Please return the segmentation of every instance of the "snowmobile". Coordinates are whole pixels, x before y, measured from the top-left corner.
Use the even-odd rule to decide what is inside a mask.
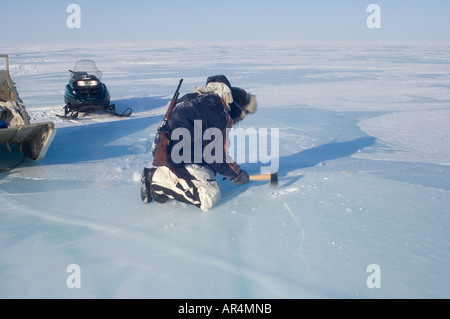
[[[43,158],[52,142],[57,130],[52,122],[36,123],[30,123],[30,117],[18,93],[9,71],[9,56],[1,53],[0,59],[4,59],[4,63],[5,69],[3,69],[3,64],[0,64],[0,144],[6,144],[7,151],[16,151],[24,153],[24,157],[21,163],[28,157],[33,160],[39,160]],[[8,170],[0,168],[0,172]],[[0,150],[5,150],[4,146]]]
[[[64,114],[63,118],[74,119],[78,117],[79,112],[90,113],[101,111],[118,116],[131,116],[131,109],[127,108],[122,114],[117,113],[114,104],[110,105],[110,94],[105,84],[101,82],[102,72],[97,67],[94,61],[90,60],[81,60],[75,63],[75,66],[73,70],[69,70],[70,76],[69,83],[65,86],[64,102],[65,100]]]

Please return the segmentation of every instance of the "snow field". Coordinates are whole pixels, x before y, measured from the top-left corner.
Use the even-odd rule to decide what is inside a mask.
[[[146,45],[98,45],[88,52],[80,48],[48,47],[0,47],[2,52],[10,54],[11,74],[34,122],[53,120],[59,130],[46,157],[40,162],[28,162],[9,173],[0,175],[0,297],[5,298],[399,298],[447,298],[449,294],[449,183],[449,47],[412,45],[369,46],[349,45],[276,45],[256,44],[230,48],[219,45],[150,44]],[[262,181],[239,187],[218,178],[223,192],[220,204],[208,213],[177,202],[143,204],[139,199],[140,175],[143,167],[151,165],[150,147],[155,133],[180,78],[184,78],[181,95],[192,92],[194,86],[202,85],[209,75],[225,73],[232,84],[248,89],[258,97],[259,111],[241,123],[241,127],[278,128],[280,133],[279,185],[275,189]],[[55,114],[62,114],[64,86],[67,81],[67,71],[81,58],[95,59],[118,110],[131,107],[134,114],[129,118],[119,119],[107,116],[85,116],[76,121],[62,121]],[[81,288],[68,289],[66,268],[72,264],[80,265]],[[381,288],[367,287],[367,267],[372,264],[380,265]],[[1,152],[1,165],[17,162],[20,155]],[[242,163],[248,173],[259,173],[260,164]]]

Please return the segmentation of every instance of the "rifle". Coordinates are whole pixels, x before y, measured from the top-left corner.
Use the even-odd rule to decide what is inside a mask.
[[[162,122],[161,123],[154,141],[157,143],[156,148],[154,153],[153,166],[168,166],[168,156],[167,147],[170,141],[166,133],[167,131],[167,123],[170,116],[177,102],[179,94],[179,90],[184,79],[180,79],[179,84],[173,97],[168,109]]]

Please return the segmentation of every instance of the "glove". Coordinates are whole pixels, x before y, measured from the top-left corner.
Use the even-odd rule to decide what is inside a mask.
[[[245,171],[241,169],[240,172],[235,178],[231,179],[231,183],[232,182],[236,185],[241,185],[245,184],[249,182],[249,176]]]

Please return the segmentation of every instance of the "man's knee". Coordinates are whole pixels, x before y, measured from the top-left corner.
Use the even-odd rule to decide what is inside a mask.
[[[201,203],[200,208],[205,211],[209,210],[219,202],[221,198],[221,190],[216,180],[215,174],[209,167],[193,164],[189,165],[186,165],[186,169],[193,177],[192,183],[196,186],[198,192],[198,196]]]
[[[169,197],[198,207],[205,211],[209,210],[219,202],[221,198],[221,191],[215,178],[214,172],[207,167],[193,164],[188,165],[181,169],[176,174],[166,167],[157,167],[152,177],[151,187],[154,193],[160,195],[165,195]]]

